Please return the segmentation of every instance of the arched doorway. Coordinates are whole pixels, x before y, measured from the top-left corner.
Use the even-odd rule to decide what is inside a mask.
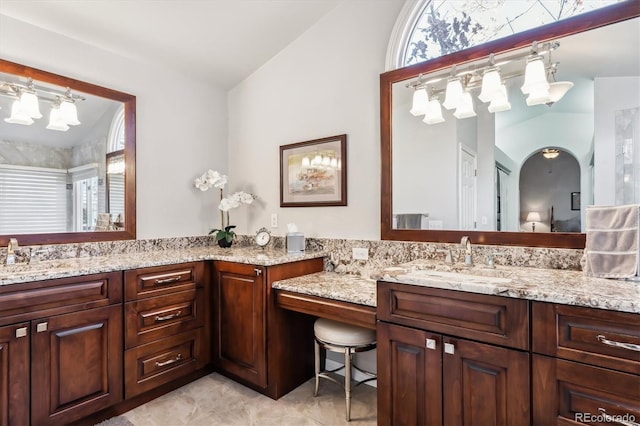
[[[535,232],[581,232],[580,205],[580,166],[578,160],[569,152],[559,149],[548,147],[531,155],[523,164],[520,171],[519,189],[520,193],[520,227],[521,231],[531,232],[535,225]]]

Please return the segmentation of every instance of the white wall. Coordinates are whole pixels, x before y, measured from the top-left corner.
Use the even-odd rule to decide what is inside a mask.
[[[259,204],[241,207],[232,212],[231,220],[241,232],[252,233],[262,226],[270,226],[270,213],[278,213],[280,226],[272,230],[274,235],[285,235],[287,222],[295,222],[307,236],[316,237],[359,239],[380,239],[380,173],[379,74],[384,71],[386,48],[392,28],[403,2],[396,0],[353,0],[339,5],[305,33],[249,77],[229,92],[229,166],[230,188],[249,190],[261,197]],[[279,208],[279,146],[287,144],[335,135],[348,134],[347,157],[348,207]]]
[[[226,171],[227,160],[226,127],[227,116],[225,92],[202,81],[195,81],[193,77],[132,60],[5,16],[0,14],[0,57],[5,59],[135,95],[137,99],[137,165],[137,235],[139,239],[199,235],[206,234],[210,228],[218,224],[214,193],[202,193],[191,186],[193,178],[210,168]]]

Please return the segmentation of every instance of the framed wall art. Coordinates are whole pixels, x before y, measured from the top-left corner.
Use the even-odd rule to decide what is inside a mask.
[[[280,207],[347,206],[347,175],[346,144],[347,134],[280,146]]]

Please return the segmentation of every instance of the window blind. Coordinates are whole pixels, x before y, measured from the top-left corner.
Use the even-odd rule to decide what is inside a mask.
[[[66,170],[20,166],[0,165],[0,234],[10,235],[15,234],[66,232],[67,203],[66,186],[67,175]]]

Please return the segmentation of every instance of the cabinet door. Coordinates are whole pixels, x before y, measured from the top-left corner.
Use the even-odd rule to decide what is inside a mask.
[[[29,363],[30,359],[29,352],[29,323],[22,323],[0,328],[0,426],[15,425],[29,425]]]
[[[223,371],[261,387],[267,387],[266,348],[266,291],[264,279],[264,268],[251,265],[223,262],[216,262],[214,266],[215,270],[214,291],[215,338],[214,349],[216,366]]]
[[[529,353],[450,337],[445,337],[443,343],[443,382],[444,424],[471,425],[530,425],[530,402]]]
[[[123,353],[122,324],[122,305],[118,305],[65,314],[31,322],[32,347],[32,423],[39,425],[69,423],[121,401],[123,385],[122,378]]]
[[[377,328],[378,402],[378,424],[409,425],[442,425],[442,396],[441,392],[442,374],[441,336],[424,331],[378,322]]]

